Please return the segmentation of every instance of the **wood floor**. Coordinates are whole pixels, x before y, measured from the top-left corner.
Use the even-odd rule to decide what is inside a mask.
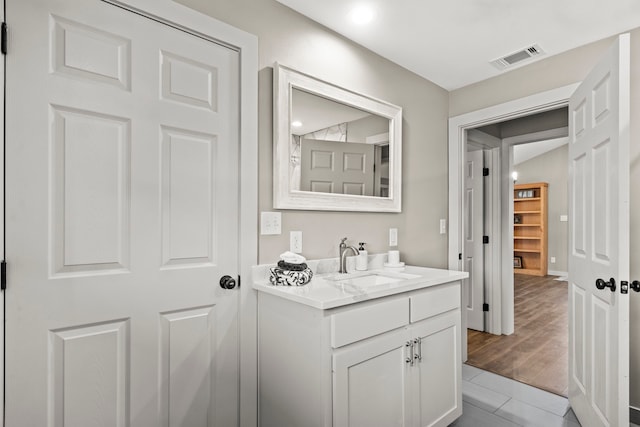
[[[515,333],[511,335],[494,335],[468,329],[468,364],[563,396],[567,396],[568,380],[568,319],[567,306],[568,294],[566,281],[556,281],[554,276],[539,277],[515,274],[514,284],[515,290]]]

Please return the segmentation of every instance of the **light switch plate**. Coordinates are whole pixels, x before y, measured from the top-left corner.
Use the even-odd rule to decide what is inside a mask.
[[[568,215],[560,215],[560,222],[568,222]]]
[[[281,235],[281,212],[261,212],[261,235]]]
[[[447,230],[446,232],[447,228],[446,219],[440,219],[440,234],[446,234]]]
[[[302,231],[290,231],[290,251],[294,253],[302,253]]]
[[[398,232],[397,228],[390,228],[389,231],[389,246],[394,247],[398,245]]]

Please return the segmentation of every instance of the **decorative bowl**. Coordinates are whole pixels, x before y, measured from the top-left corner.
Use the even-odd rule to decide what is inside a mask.
[[[270,270],[271,274],[269,280],[272,285],[279,286],[302,286],[308,284],[311,280],[313,276],[313,272],[310,268],[306,268],[300,271],[284,269],[280,267],[271,267]]]

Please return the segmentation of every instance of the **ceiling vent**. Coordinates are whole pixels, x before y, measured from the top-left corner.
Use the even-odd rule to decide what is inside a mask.
[[[531,46],[498,59],[491,61],[492,65],[501,70],[511,67],[515,65],[520,62],[527,60],[531,58],[545,53],[539,45],[536,44]]]

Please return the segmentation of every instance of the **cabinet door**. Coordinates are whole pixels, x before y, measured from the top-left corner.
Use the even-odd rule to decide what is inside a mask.
[[[414,351],[416,358],[412,376],[416,383],[413,389],[412,397],[414,408],[415,426],[425,427],[440,426],[447,426],[462,414],[461,369],[461,356],[460,352],[461,340],[461,315],[459,310],[455,310],[420,322],[411,327],[409,333],[419,342],[414,342]]]
[[[410,356],[410,349],[406,347],[407,331],[403,330],[378,336],[335,352],[333,357],[334,375],[334,392],[333,397],[334,419],[334,427],[383,426],[387,427],[402,426],[410,426],[409,375],[413,370],[407,360]]]

